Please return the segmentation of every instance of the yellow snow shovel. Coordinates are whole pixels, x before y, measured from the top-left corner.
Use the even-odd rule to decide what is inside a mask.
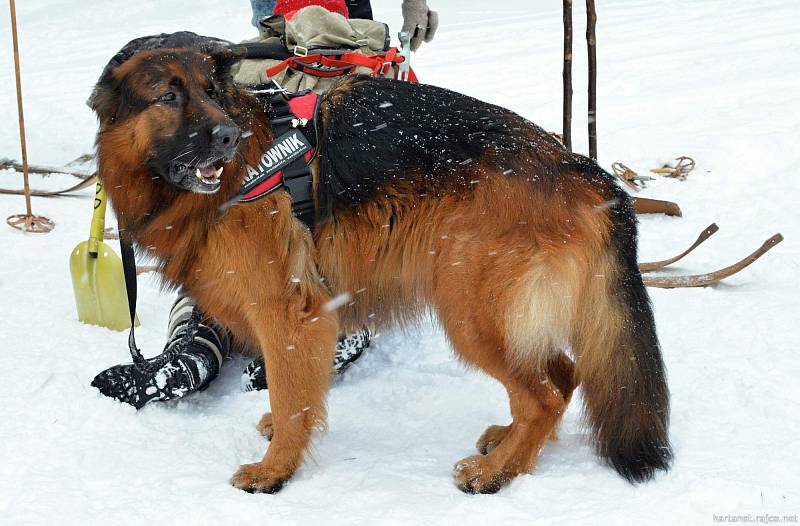
[[[130,317],[121,259],[112,248],[103,241],[105,223],[106,195],[102,183],[98,179],[89,239],[78,244],[72,252],[70,258],[70,268],[79,320],[85,323],[102,326],[117,331],[130,329]]]

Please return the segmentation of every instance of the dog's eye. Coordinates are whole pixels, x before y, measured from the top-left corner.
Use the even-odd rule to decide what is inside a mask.
[[[167,92],[159,97],[157,101],[164,102],[170,102],[175,101],[177,97],[175,93],[173,92]]]
[[[218,99],[219,95],[216,89],[212,87],[207,90],[207,93],[210,98],[214,100]]]

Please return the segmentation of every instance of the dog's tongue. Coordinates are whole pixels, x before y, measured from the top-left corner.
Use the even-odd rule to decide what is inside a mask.
[[[215,178],[215,176],[216,168],[212,165],[206,167],[200,168],[198,170],[201,176],[206,179],[210,179]]]
[[[219,179],[223,171],[223,167],[216,168],[212,165],[209,166],[200,168],[196,168],[196,172],[195,173],[198,179],[205,183],[210,184],[219,184]]]

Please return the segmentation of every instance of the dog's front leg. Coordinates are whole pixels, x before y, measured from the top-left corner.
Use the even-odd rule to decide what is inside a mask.
[[[272,440],[264,457],[260,462],[241,466],[230,481],[235,487],[250,492],[273,493],[279,490],[298,468],[309,445],[312,432],[325,426],[325,398],[330,384],[338,327],[335,313],[327,312],[322,306],[327,297],[320,291],[298,291],[288,300],[268,302],[272,308],[260,309],[248,319],[254,334],[257,338],[264,356],[269,388],[268,392],[272,414]]]

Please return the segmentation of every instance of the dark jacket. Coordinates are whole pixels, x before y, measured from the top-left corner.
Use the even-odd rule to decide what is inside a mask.
[[[349,14],[349,18],[360,19],[373,19],[371,5],[369,0],[346,0],[345,2],[348,8]]]

